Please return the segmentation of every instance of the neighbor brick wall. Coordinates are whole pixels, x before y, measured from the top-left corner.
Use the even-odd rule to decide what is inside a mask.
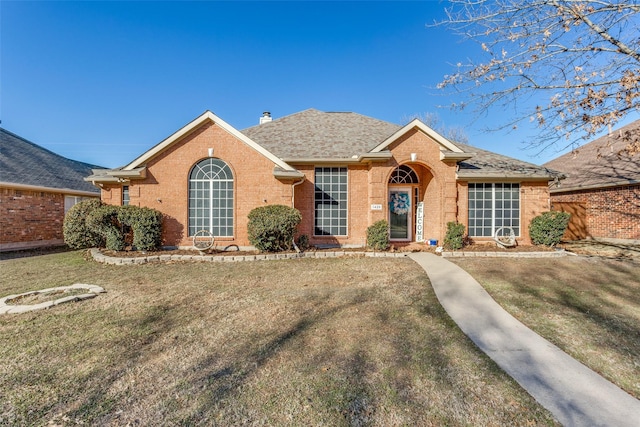
[[[572,202],[581,203],[586,206],[586,231],[588,237],[597,238],[622,239],[640,239],[640,185],[631,185],[608,188],[557,193],[551,195],[551,202]]]
[[[64,195],[60,193],[20,190],[9,188],[0,188],[0,249],[6,250],[59,244],[63,242],[64,199]]]

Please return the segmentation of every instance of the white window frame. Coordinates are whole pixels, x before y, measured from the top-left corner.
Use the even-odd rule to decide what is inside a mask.
[[[123,206],[126,206],[130,204],[130,189],[129,185],[123,185],[122,188],[122,201],[121,201]]]
[[[521,210],[520,183],[469,183],[468,190],[468,220],[467,229],[470,237],[492,237],[497,229],[503,226],[513,227],[516,237],[520,237],[522,229]],[[502,198],[495,198],[500,189],[496,189],[496,186],[502,186],[503,191],[505,186],[509,186],[510,194],[514,194],[514,189],[517,188],[517,199],[504,197],[504,191]],[[510,212],[509,219],[504,216],[505,210]],[[480,193],[484,194],[481,199],[474,197]],[[490,227],[491,235],[486,234],[486,229]],[[485,206],[486,200],[490,201],[490,206]],[[490,200],[485,197],[488,192],[490,193]],[[476,225],[477,221],[483,221],[482,225]],[[478,229],[482,230],[482,234],[476,234]],[[482,186],[482,190],[478,191],[477,186]],[[477,206],[478,201],[482,202],[482,206]],[[483,213],[480,216],[476,215],[479,211]],[[514,202],[517,203],[517,208],[513,206]],[[495,214],[502,212],[499,217]],[[506,203],[511,206],[505,208]],[[517,210],[517,215],[512,214]]]
[[[349,225],[348,221],[349,213],[349,189],[348,168],[343,166],[319,166],[314,168],[314,237],[333,236],[337,236],[344,237],[348,236]],[[338,207],[326,206],[331,199],[337,199]],[[329,181],[325,183],[325,173],[328,173]],[[319,183],[319,171],[322,176]],[[344,182],[340,182],[342,177],[344,177]],[[319,234],[318,230],[325,231]],[[344,189],[339,188],[344,184]],[[337,225],[332,223],[337,221]],[[317,198],[320,193],[321,197]],[[344,203],[343,207],[339,206]]]
[[[216,237],[233,238],[235,230],[235,207],[234,203],[235,193],[233,172],[228,164],[219,158],[208,158],[202,160],[194,165],[189,175],[188,196],[188,233],[190,237],[200,230],[207,230]]]

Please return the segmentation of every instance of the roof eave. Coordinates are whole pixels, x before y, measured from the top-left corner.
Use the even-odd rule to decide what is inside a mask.
[[[475,153],[456,152],[450,151],[442,151],[441,149],[440,154],[440,160],[447,160],[462,161],[470,159],[474,157]]]
[[[94,197],[99,197],[99,193],[82,190],[78,190],[66,188],[59,188],[42,186],[16,183],[6,182],[0,181],[0,187],[5,188],[11,188],[20,190],[33,191],[55,193],[61,193],[69,195],[87,196]]]
[[[396,140],[408,132],[413,129],[418,129],[430,137],[442,146],[451,151],[462,153],[462,150],[453,143],[429,127],[418,119],[415,119],[401,128],[392,135],[371,150],[370,153],[379,152],[385,149]]]
[[[296,170],[290,171],[292,170],[286,170],[274,169],[273,174],[275,178],[280,179],[300,179],[305,177],[304,173],[301,172]]]
[[[146,178],[146,166],[142,166],[134,169],[128,170],[110,170],[106,173],[109,175],[117,178],[134,179],[142,179]]]
[[[496,179],[515,181],[525,181],[529,182],[534,181],[547,182],[551,181],[555,178],[551,176],[533,176],[529,174],[516,174],[494,173],[485,174],[481,175],[473,174],[466,174],[458,172],[457,176],[457,180],[473,182],[479,182],[489,180],[498,180]]]
[[[195,119],[146,152],[124,167],[123,170],[131,170],[139,167],[144,164],[150,159],[169,148],[172,144],[191,132],[202,124],[208,121],[214,123],[222,129],[258,152],[271,161],[278,167],[284,170],[296,170],[260,145],[240,132],[210,111],[207,110]]]
[[[607,188],[617,187],[624,186],[636,185],[640,184],[640,180],[626,180],[622,181],[618,181],[605,184],[596,184],[580,186],[567,187],[565,188],[561,186],[559,187],[551,188],[550,191],[552,193],[558,193],[589,190]]]
[[[383,162],[393,157],[393,153],[389,151],[383,151],[381,152],[371,153],[371,152],[353,156],[349,158],[340,157],[332,158],[328,157],[318,158],[312,158],[308,157],[302,158],[284,158],[282,160],[289,164],[356,164],[370,162]]]

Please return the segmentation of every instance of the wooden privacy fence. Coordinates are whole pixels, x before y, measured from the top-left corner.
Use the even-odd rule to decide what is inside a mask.
[[[587,222],[586,213],[587,211],[585,203],[577,202],[552,202],[551,210],[556,211],[567,212],[571,215],[567,229],[563,237],[564,240],[581,240],[586,239],[589,235],[587,228]]]

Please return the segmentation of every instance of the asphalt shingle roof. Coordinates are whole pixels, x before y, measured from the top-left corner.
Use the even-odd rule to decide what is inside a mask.
[[[62,189],[99,193],[99,189],[82,179],[91,174],[91,170],[100,167],[62,157],[0,127],[0,182],[37,186],[49,188]]]
[[[309,109],[240,131],[280,158],[288,160],[303,159],[348,159],[355,155],[367,153],[403,127],[402,126],[351,112],[324,112],[314,109]],[[543,178],[555,176],[557,173],[546,168],[464,144],[453,143],[465,152],[474,153],[473,157],[460,163],[460,177],[476,178],[489,177],[522,178]]]
[[[459,176],[465,178],[501,177],[508,178],[539,178],[554,177],[561,174],[558,171],[502,155],[465,144],[459,143],[454,144],[464,151],[476,154],[471,158],[459,163]]]
[[[274,120],[269,122],[242,130],[242,133],[278,157],[284,159],[333,159],[350,158],[354,155],[365,154],[402,127],[395,124],[351,112],[324,112],[314,109],[310,109]]]
[[[569,176],[561,182],[560,187],[552,189],[552,192],[569,191],[573,189],[605,187],[629,184],[640,183],[640,119],[592,142],[586,144],[543,165],[558,170]]]

